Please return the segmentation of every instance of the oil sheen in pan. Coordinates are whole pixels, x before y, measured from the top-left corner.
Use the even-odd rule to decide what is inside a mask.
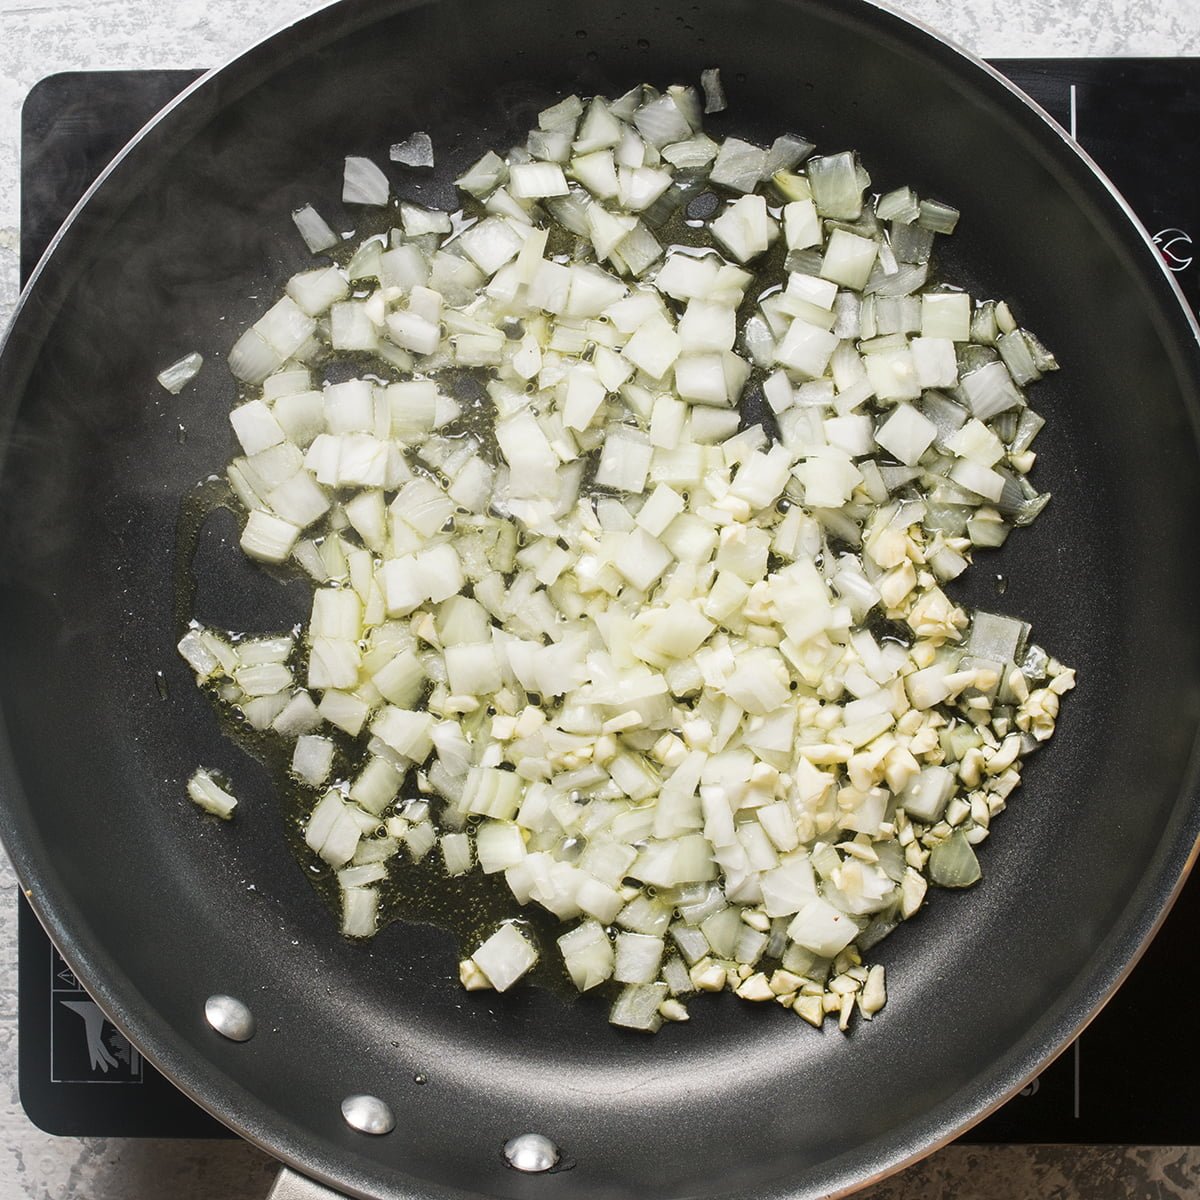
[[[380,883],[379,930],[397,920],[432,924],[453,934],[464,957],[503,921],[518,917],[540,946],[539,962],[526,980],[572,999],[578,995],[553,949],[553,940],[563,932],[563,925],[551,914],[533,906],[518,910],[502,874],[485,875],[477,870],[456,878],[446,875],[437,845],[417,864],[404,851],[390,864],[388,878]],[[282,834],[303,873],[330,910],[331,933],[340,928],[341,905],[336,873],[307,846],[304,835],[305,822],[321,793],[297,780],[290,772],[290,745],[273,735],[255,730],[236,711],[220,700],[214,687],[203,687],[224,735],[267,768],[277,800]],[[174,590],[177,632],[180,637],[194,617],[196,586],[193,564],[205,525],[224,509],[240,520],[239,504],[224,479],[210,477],[184,496],[177,526]],[[366,736],[356,739],[335,728],[321,730],[336,746],[331,778],[346,778],[361,755]],[[309,579],[298,567],[273,568],[254,563],[255,570],[267,570],[282,584]],[[307,652],[301,640],[288,662],[297,678],[304,679]],[[411,774],[401,792],[401,801],[421,798]],[[264,630],[254,635],[291,634],[290,630]],[[234,546],[225,552],[240,553]]]
[[[457,940],[461,956],[466,956],[502,922],[518,916],[540,947],[539,962],[526,980],[572,999],[578,996],[552,946],[565,927],[561,921],[536,905],[517,907],[502,874],[486,875],[476,870],[455,878],[446,875],[437,845],[417,864],[403,851],[389,866],[388,878],[380,882],[379,930],[397,920],[428,923],[449,931]],[[264,765],[272,778],[285,838],[301,869],[329,908],[334,929],[340,924],[340,893],[335,872],[308,847],[303,837],[306,820],[323,789],[312,789],[291,775],[289,745],[271,734],[255,730],[210,687],[204,687],[224,734]],[[226,510],[240,522],[240,507],[225,479],[212,476],[192,489],[182,501],[176,539],[175,602],[177,631],[180,637],[195,615],[196,580],[193,564],[204,526],[217,511]],[[440,376],[439,381],[464,407],[456,432],[475,436],[494,459],[496,450],[488,402],[478,373],[455,369]],[[704,243],[705,219],[698,217],[711,193],[687,190],[677,208],[656,232],[665,246],[711,248]],[[372,236],[386,235],[398,220],[395,200],[387,209],[362,215],[355,235],[329,255],[341,266],[348,262],[355,248]],[[336,728],[321,730],[336,743],[332,779],[346,779],[361,758],[367,735],[354,738]],[[784,277],[784,252],[777,244],[757,266],[738,325],[753,311],[767,281]],[[775,433],[773,416],[758,387],[765,372],[756,366],[747,385],[742,406],[742,426],[762,423],[770,435]],[[374,374],[381,364],[371,354],[329,354],[312,365],[330,370],[335,379]],[[266,571],[281,584],[311,583],[299,566],[269,567],[257,562],[253,569]],[[559,226],[553,225],[551,253],[569,258],[574,251],[573,238]],[[299,680],[306,674],[306,647],[300,638],[289,663]],[[401,801],[422,798],[411,774],[402,790]],[[453,220],[485,215],[468,197],[468,207]],[[610,982],[595,991],[614,997],[620,986]],[[253,392],[240,388],[238,402],[253,398]]]

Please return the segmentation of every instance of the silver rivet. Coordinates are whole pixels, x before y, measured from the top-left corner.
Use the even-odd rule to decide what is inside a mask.
[[[231,996],[223,994],[214,994],[205,1001],[205,1017],[210,1026],[217,1032],[232,1041],[244,1042],[253,1037],[256,1027],[255,1019],[249,1008],[241,1001]]]
[[[526,1133],[509,1139],[504,1148],[505,1158],[509,1165],[517,1170],[528,1173],[539,1173],[547,1171],[556,1165],[559,1160],[559,1150],[553,1141],[543,1135],[532,1133]]]
[[[361,1132],[373,1135],[383,1135],[391,1132],[396,1125],[392,1112],[386,1103],[374,1096],[363,1094],[356,1094],[345,1098],[341,1104],[341,1110],[345,1120],[351,1127]]]

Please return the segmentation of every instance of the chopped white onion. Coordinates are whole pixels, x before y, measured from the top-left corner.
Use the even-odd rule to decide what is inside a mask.
[[[766,167],[767,151],[737,138],[729,137],[722,143],[710,174],[711,181],[734,191],[745,193],[752,192],[761,181]]]
[[[203,364],[203,356],[196,352],[192,352],[170,365],[157,375],[157,380],[162,387],[172,394],[178,394],[199,372]]]
[[[333,763],[334,747],[331,740],[322,736],[305,734],[297,738],[291,766],[292,773],[310,786],[317,787],[327,779]]]
[[[390,193],[390,185],[386,176],[380,168],[368,158],[357,156],[346,156],[345,163],[342,198],[343,202],[382,207],[388,204]]]
[[[561,167],[554,163],[515,164],[509,170],[509,189],[512,196],[518,200],[538,199],[568,194],[568,186]]]
[[[658,1010],[667,997],[668,989],[665,983],[626,986],[613,1006],[609,1018],[612,1024],[644,1032],[656,1032],[661,1026],[663,1020]]]
[[[476,950],[472,956],[476,966],[484,973],[493,988],[499,991],[505,991],[532,968],[537,962],[537,952],[526,937],[521,933],[516,925],[509,923],[503,925]]]
[[[608,935],[598,921],[590,920],[582,923],[557,939],[563,959],[572,980],[580,991],[587,991],[612,977],[614,968],[615,958],[613,945]]]
[[[723,86],[721,82],[719,68],[704,69],[701,74],[701,83],[705,97],[704,114],[711,114],[723,111],[727,108],[727,101]]]
[[[377,932],[378,901],[378,892],[372,887],[351,886],[343,888],[342,895],[343,911],[342,932],[345,937],[369,938]]]
[[[310,251],[315,254],[329,250],[338,244],[340,239],[328,224],[311,205],[306,205],[292,213],[293,221]]]
[[[621,932],[616,935],[615,946],[615,964],[613,977],[619,982],[629,984],[650,984],[657,978],[664,949],[663,938],[628,932]]]
[[[231,818],[238,802],[236,798],[217,783],[209,771],[199,767],[188,782],[187,789],[189,797],[202,809],[226,820]]]
[[[1040,426],[1021,390],[1057,364],[1006,306],[927,282],[934,238],[952,230],[958,212],[902,187],[868,199],[869,178],[851,151],[815,157],[806,139],[784,133],[769,148],[705,135],[697,90],[640,86],[615,102],[569,96],[539,114],[537,128],[505,157],[489,152],[458,180],[471,202],[455,215],[400,202],[394,230],[365,237],[333,265],[300,272],[229,353],[243,391],[229,418],[242,451],[225,473],[246,514],[240,545],[251,558],[302,567],[315,589],[306,630],[238,640],[194,625],[178,646],[199,681],[251,728],[288,742],[294,777],[320,793],[303,828],[309,849],[338,873],[345,936],[370,937],[381,923],[381,885],[432,854],[449,877],[492,874],[519,905],[534,904],[574,927],[557,940],[564,966],[579,991],[624,984],[609,1019],[640,1031],[688,1017],[676,996],[729,987],[745,1000],[781,999],[814,1025],[829,1011],[873,1017],[884,1001],[883,976],[857,953],[921,907],[927,882],[962,888],[979,878],[974,850],[1017,783],[1024,750],[1048,736],[1073,673],[1027,643],[1024,623],[960,608],[940,588],[1047,502],[1026,480]],[[508,921],[459,967],[466,987],[506,990],[537,963],[530,934]],[[663,247],[655,231],[706,183],[729,192],[695,248]],[[367,158],[347,158],[345,200],[390,205],[387,176]],[[309,206],[294,217],[312,251],[336,250],[341,240]],[[743,427],[743,397],[758,368],[773,425]],[[235,801],[203,771],[188,786],[195,801],[227,817]],[[403,166],[433,166],[428,136],[418,133],[390,153]],[[707,111],[725,106],[716,70],[702,76]],[[163,373],[164,387],[185,381],[185,360]]]
[[[404,141],[391,146],[389,152],[389,160],[411,167],[433,168],[435,163],[432,141],[428,133],[419,131],[412,134]]]

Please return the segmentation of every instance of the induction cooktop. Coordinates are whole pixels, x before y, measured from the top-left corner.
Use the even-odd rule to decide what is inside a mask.
[[[1200,1142],[1200,1025],[1192,1015],[1197,977],[1194,932],[1200,925],[1200,876],[1194,874],[1152,946],[1109,1005],[1078,1040],[1015,1098],[963,1138],[969,1142],[1186,1144]],[[994,64],[1043,106],[1093,156],[1137,211],[1194,308],[1200,303],[1200,63],[1200,58],[1005,60]],[[82,1136],[234,1136],[160,1076],[103,1016],[42,930],[22,897],[19,927],[19,1084],[21,1101],[32,1122],[51,1134]],[[21,185],[21,272],[26,279],[66,214],[118,149],[153,115],[201,72],[153,71],[64,73],[44,80],[30,92],[23,110]]]

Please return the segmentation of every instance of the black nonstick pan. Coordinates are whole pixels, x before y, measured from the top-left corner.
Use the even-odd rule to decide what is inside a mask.
[[[708,0],[640,5],[576,0],[346,0],[282,32],[196,85],[137,138],[78,208],[32,279],[0,357],[0,806],[5,842],[35,910],[95,998],[152,1062],[212,1113],[301,1173],[356,1197],[586,1200],[813,1197],[848,1192],[943,1143],[1009,1096],[1076,1033],[1116,987],[1160,921],[1191,861],[1200,827],[1195,751],[1199,710],[1200,349],[1195,326],[1128,209],[1063,134],[999,77],[903,19],[856,0]],[[830,150],[858,148],[881,190],[907,182],[966,214],[943,254],[945,270],[977,295],[1008,296],[1064,365],[1036,394],[1047,418],[1035,478],[1055,496],[1043,517],[996,553],[983,553],[957,593],[967,603],[1031,619],[1039,642],[1080,671],[1054,743],[1030,762],[1025,784],[981,853],[986,880],[967,895],[942,894],[876,951],[889,970],[889,1005],[847,1037],[726,996],[693,1007],[691,1024],[647,1039],[607,1027],[601,1005],[530,988],[500,997],[461,992],[454,939],[433,925],[393,924],[369,946],[349,944],[291,856],[269,775],[226,740],[176,652],[176,534],[182,495],[229,458],[233,383],[220,366],[234,338],[306,258],[289,213],[307,201],[337,216],[343,155],[383,152],[412,129],[429,130],[439,155],[433,181],[395,177],[407,197],[450,206],[450,180],[486,147],[511,145],[546,103],[567,92],[618,94],[634,83],[688,81],[719,65],[732,103],[712,128],[761,140],[792,129]],[[220,546],[234,524],[211,533],[197,616],[226,628],[273,629],[302,615],[303,585],[282,589]],[[202,819],[184,797],[184,781],[198,762],[235,777],[243,804],[233,828]],[[205,1020],[205,1001],[216,993],[240,998],[257,1021],[250,1041],[222,1039]],[[529,1176],[507,1166],[502,1147],[531,1131],[561,1149],[558,1170]],[[360,1093],[384,1099],[397,1118],[393,1132],[370,1137],[345,1123],[341,1102]],[[174,400],[153,383],[158,369],[193,348],[210,362],[195,386]]]

